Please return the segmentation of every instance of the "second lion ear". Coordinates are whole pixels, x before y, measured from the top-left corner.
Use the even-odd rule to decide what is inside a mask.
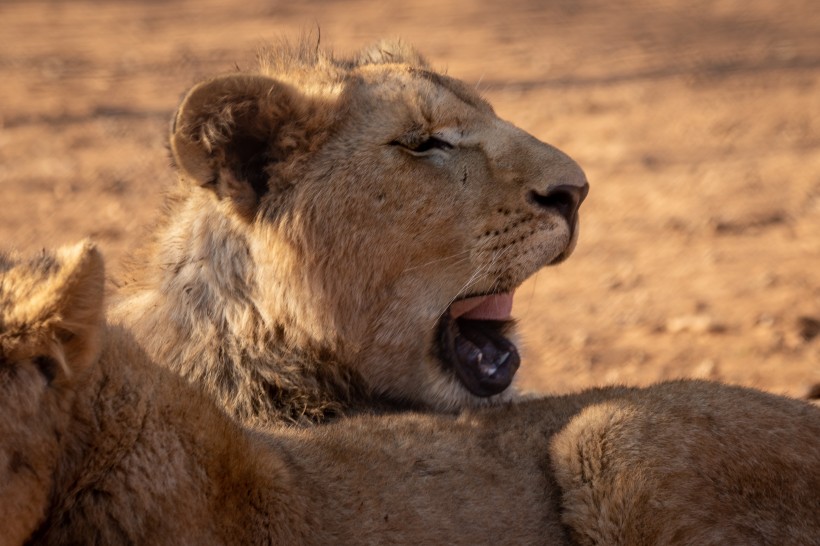
[[[320,128],[311,129],[311,122],[320,127],[321,122],[312,118],[316,110],[310,99],[304,96],[291,86],[269,77],[258,75],[234,74],[218,77],[198,84],[187,94],[173,120],[170,143],[175,162],[182,176],[190,183],[213,190],[219,198],[230,199],[240,214],[252,218],[260,199],[276,185],[276,175],[298,152],[309,148],[307,140]]]

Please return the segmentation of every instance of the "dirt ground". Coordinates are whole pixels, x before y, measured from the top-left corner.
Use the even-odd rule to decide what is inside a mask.
[[[168,122],[184,90],[203,77],[252,65],[257,48],[272,39],[320,29],[322,42],[346,53],[384,37],[401,37],[419,47],[437,67],[476,85],[502,116],[573,156],[585,170],[593,188],[582,210],[581,240],[574,257],[558,268],[544,270],[520,289],[514,312],[521,320],[526,341],[521,385],[540,392],[557,392],[611,382],[642,384],[671,377],[708,377],[802,397],[820,378],[820,10],[813,0],[695,0],[419,1],[415,2],[228,0],[71,1],[3,0],[0,4],[0,232],[1,246],[31,250],[93,236],[115,269],[120,257],[138,244],[172,178],[165,143]]]

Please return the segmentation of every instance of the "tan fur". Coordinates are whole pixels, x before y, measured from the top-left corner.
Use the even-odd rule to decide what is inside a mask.
[[[439,320],[456,297],[512,290],[542,266],[564,260],[574,248],[576,231],[556,210],[536,203],[532,193],[546,194],[558,186],[585,187],[585,175],[569,157],[497,117],[490,106],[465,83],[431,71],[422,57],[407,45],[386,42],[360,53],[354,60],[339,60],[307,43],[278,46],[262,54],[259,71],[215,77],[192,88],[175,117],[170,140],[181,181],[167,200],[165,214],[126,278],[113,315],[131,329],[150,354],[213,395],[232,414],[246,422],[313,422],[363,409],[420,407],[447,411],[512,399],[513,389],[485,399],[468,392],[438,355]],[[453,147],[418,153],[409,150],[434,135]]]
[[[624,399],[589,406],[553,440],[552,453],[557,479],[563,491],[564,520],[573,530],[573,537],[582,545],[604,544],[771,545],[820,545],[820,412],[813,406],[740,388],[721,387],[699,382],[679,382],[657,386]]]
[[[58,445],[54,430],[65,427],[69,382],[74,375],[81,373],[97,356],[102,315],[102,273],[100,256],[85,246],[77,249],[63,249],[55,255],[43,253],[34,259],[28,269],[10,268],[11,261],[20,259],[0,253],[0,398],[0,443],[0,519],[7,544],[19,543],[30,533],[32,523],[41,518],[51,484],[51,474]]]
[[[682,380],[645,389],[609,388],[560,397],[524,401],[456,416],[407,413],[388,416],[361,416],[318,427],[247,431],[217,408],[216,403],[167,370],[152,363],[123,328],[101,325],[102,263],[96,250],[87,243],[28,261],[0,256],[0,511],[3,523],[0,545],[33,544],[467,544],[490,543],[565,545],[572,543],[626,546],[684,544],[815,544],[820,531],[820,409],[805,403],[751,390]],[[47,366],[49,357],[62,363],[57,369]],[[71,349],[96,347],[101,339],[101,352]]]

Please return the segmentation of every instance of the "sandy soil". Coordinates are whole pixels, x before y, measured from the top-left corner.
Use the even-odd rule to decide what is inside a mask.
[[[536,391],[556,392],[610,382],[640,384],[671,377],[709,377],[799,396],[820,382],[820,11],[812,0],[611,1],[595,0],[422,1],[399,3],[368,1],[124,1],[120,2],[5,0],[0,4],[0,232],[1,244],[29,250],[93,236],[114,264],[139,242],[171,177],[165,145],[167,123],[183,91],[202,77],[252,64],[255,50],[270,39],[321,27],[322,42],[347,53],[384,36],[399,36],[418,46],[439,68],[475,84],[495,105],[500,115],[574,156],[588,173],[593,189],[582,211],[582,238],[574,258],[558,268],[545,270],[521,288],[515,310],[527,341],[521,384]]]

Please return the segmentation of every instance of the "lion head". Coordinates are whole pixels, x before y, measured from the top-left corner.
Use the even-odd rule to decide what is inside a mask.
[[[432,70],[419,54],[403,44],[383,43],[351,60],[339,60],[306,46],[274,49],[263,54],[259,71],[220,76],[196,85],[185,98],[172,124],[171,149],[182,180],[159,242],[165,249],[164,267],[182,272],[209,285],[198,292],[197,301],[222,301],[208,310],[222,324],[245,322],[252,314],[285,348],[308,348],[353,371],[375,395],[420,406],[449,409],[498,398],[510,386],[520,362],[511,312],[514,290],[540,268],[561,262],[572,253],[578,234],[578,209],[589,189],[584,173],[569,156],[498,117],[490,106],[470,85]],[[173,322],[194,320],[190,300],[186,311],[177,310]],[[249,327],[235,327],[230,335],[251,337]],[[192,333],[178,343],[191,343]],[[167,289],[162,298],[176,297]]]
[[[0,253],[0,517],[4,523],[4,543],[22,543],[45,516],[57,466],[65,438],[75,388],[98,355],[103,312],[103,260],[92,244],[85,242],[50,253],[44,252],[32,259],[23,259],[19,255]]]

